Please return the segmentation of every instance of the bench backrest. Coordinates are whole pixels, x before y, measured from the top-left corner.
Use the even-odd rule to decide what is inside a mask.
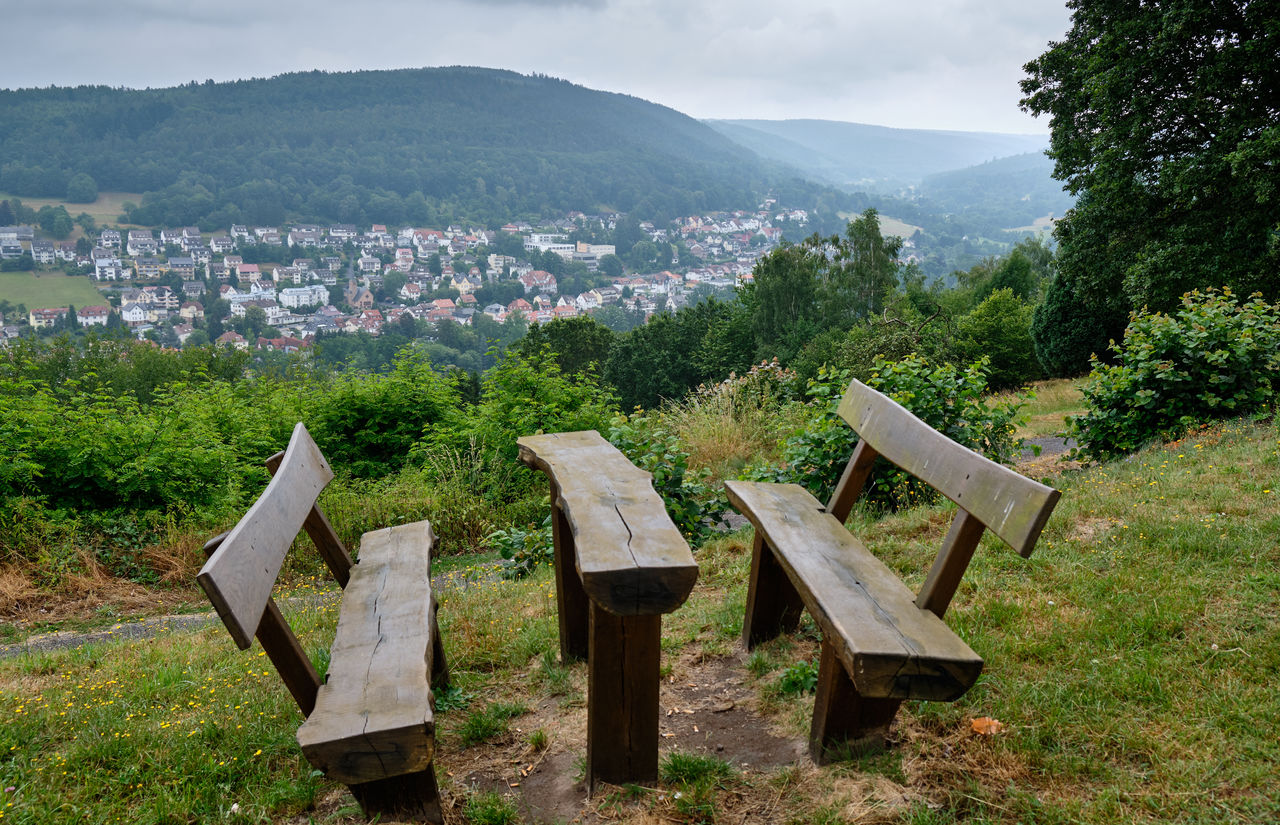
[[[985,527],[1024,556],[1029,557],[1061,493],[952,441],[885,395],[853,379],[841,402],[838,412],[859,435],[859,443],[826,509],[843,522],[864,487],[877,454],[933,487],[959,507],[959,512],[917,600],[918,606],[943,615]]]
[[[346,586],[352,561],[315,501],[334,474],[302,422],[296,425],[286,451],[271,457],[266,464],[273,474],[270,484],[231,531],[209,541],[204,549],[211,555],[196,578],[239,648],[248,650],[256,634],[305,714],[309,715],[320,679],[270,596],[287,551],[304,526],[341,586]]]

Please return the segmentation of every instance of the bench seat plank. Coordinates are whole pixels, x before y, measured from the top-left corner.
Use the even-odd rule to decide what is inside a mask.
[[[434,753],[434,724],[430,692],[433,648],[429,551],[435,538],[427,521],[367,532],[361,539],[359,561],[351,568],[351,577],[343,595],[326,684],[320,687],[315,709],[296,735],[308,760],[332,778],[347,784],[360,783],[429,769]]]
[[[564,513],[573,535],[577,569],[586,592],[593,602],[614,615],[631,616],[669,613],[685,602],[697,578],[697,567],[686,541],[671,521],[659,496],[655,495],[650,474],[635,467],[624,455],[595,431],[528,436],[518,439],[521,461],[548,474],[557,492],[555,505]]]
[[[934,614],[916,607],[914,594],[804,488],[797,485],[728,481],[724,482],[730,501],[749,519],[776,556],[826,638],[833,643],[860,695],[871,698],[955,700],[973,685],[982,670],[982,659]]]

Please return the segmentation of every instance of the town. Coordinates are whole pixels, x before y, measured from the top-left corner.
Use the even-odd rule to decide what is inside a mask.
[[[103,229],[91,240],[57,242],[41,238],[31,226],[0,226],[0,258],[12,262],[28,256],[36,270],[57,268],[92,279],[104,295],[102,305],[30,308],[0,320],[0,341],[74,327],[125,327],[138,338],[172,346],[214,343],[244,348],[293,352],[308,347],[319,335],[364,332],[374,337],[406,316],[436,325],[447,323],[471,326],[479,314],[495,322],[540,323],[618,308],[633,326],[658,312],[676,309],[701,296],[729,291],[749,279],[756,260],[778,245],[786,229],[792,241],[804,236],[809,219],[805,210],[781,208],[770,198],[754,212],[717,213],[683,218],[663,228],[619,214],[589,216],[577,211],[541,225],[513,221],[495,230],[454,225],[441,229],[407,227],[295,224],[282,227],[237,225],[209,234],[196,227]],[[626,242],[626,255],[618,254],[615,237]],[[236,324],[249,317],[257,324]]]

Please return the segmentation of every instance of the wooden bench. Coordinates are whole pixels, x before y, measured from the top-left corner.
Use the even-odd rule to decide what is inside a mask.
[[[364,533],[355,564],[315,501],[334,474],[301,422],[295,427],[287,450],[267,460],[273,477],[267,488],[233,529],[206,544],[210,557],[197,578],[240,650],[248,649],[255,634],[307,719],[296,734],[305,757],[329,777],[348,786],[369,817],[384,815],[443,822],[432,761],[435,749],[431,686],[443,687],[449,678],[436,620],[436,604],[430,585],[430,551],[435,538],[427,521]],[[344,592],[326,680],[322,681],[270,594],[288,549],[304,527]]]
[[[820,763],[828,760],[832,746],[844,740],[871,742],[887,729],[903,699],[955,701],[973,685],[981,672],[983,660],[941,621],[985,528],[1028,557],[1061,493],[963,447],[940,434],[890,398],[854,380],[842,400],[838,412],[860,437],[830,502],[825,507],[800,485],[726,481],[729,500],[756,527],[743,637],[748,648],[796,627],[803,609],[808,609],[822,633],[817,691],[810,736],[810,754]],[[958,511],[919,593],[915,594],[843,526],[879,455],[925,482],[958,505]]]
[[[697,568],[688,545],[668,515],[648,472],[640,470],[595,431],[521,437],[518,441],[521,461],[546,473],[550,480],[561,655],[564,660],[587,658],[588,665],[587,782],[590,791],[599,780],[614,783],[656,781],[658,774],[658,706],[661,614],[671,612],[685,602],[697,578]]]

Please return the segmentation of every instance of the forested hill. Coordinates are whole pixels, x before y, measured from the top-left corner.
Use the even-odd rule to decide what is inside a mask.
[[[729,120],[707,121],[711,127],[764,157],[797,167],[815,179],[837,186],[890,191],[917,184],[928,175],[965,168],[1000,158],[1030,152],[1042,152],[1048,147],[1048,136],[997,133],[907,129],[826,120],[798,119],[790,120]]]
[[[430,224],[465,218],[497,225],[514,218],[577,210],[623,210],[654,219],[708,210],[752,207],[763,192],[787,185],[786,176],[707,126],[676,111],[629,96],[590,90],[561,80],[479,68],[453,67],[414,70],[287,74],[276,78],[142,90],[83,87],[0,91],[0,190],[19,195],[64,197],[77,174],[86,172],[100,190],[150,193],[133,217],[138,223],[226,226],[233,222],[277,224],[287,217],[360,223],[409,221]]]

